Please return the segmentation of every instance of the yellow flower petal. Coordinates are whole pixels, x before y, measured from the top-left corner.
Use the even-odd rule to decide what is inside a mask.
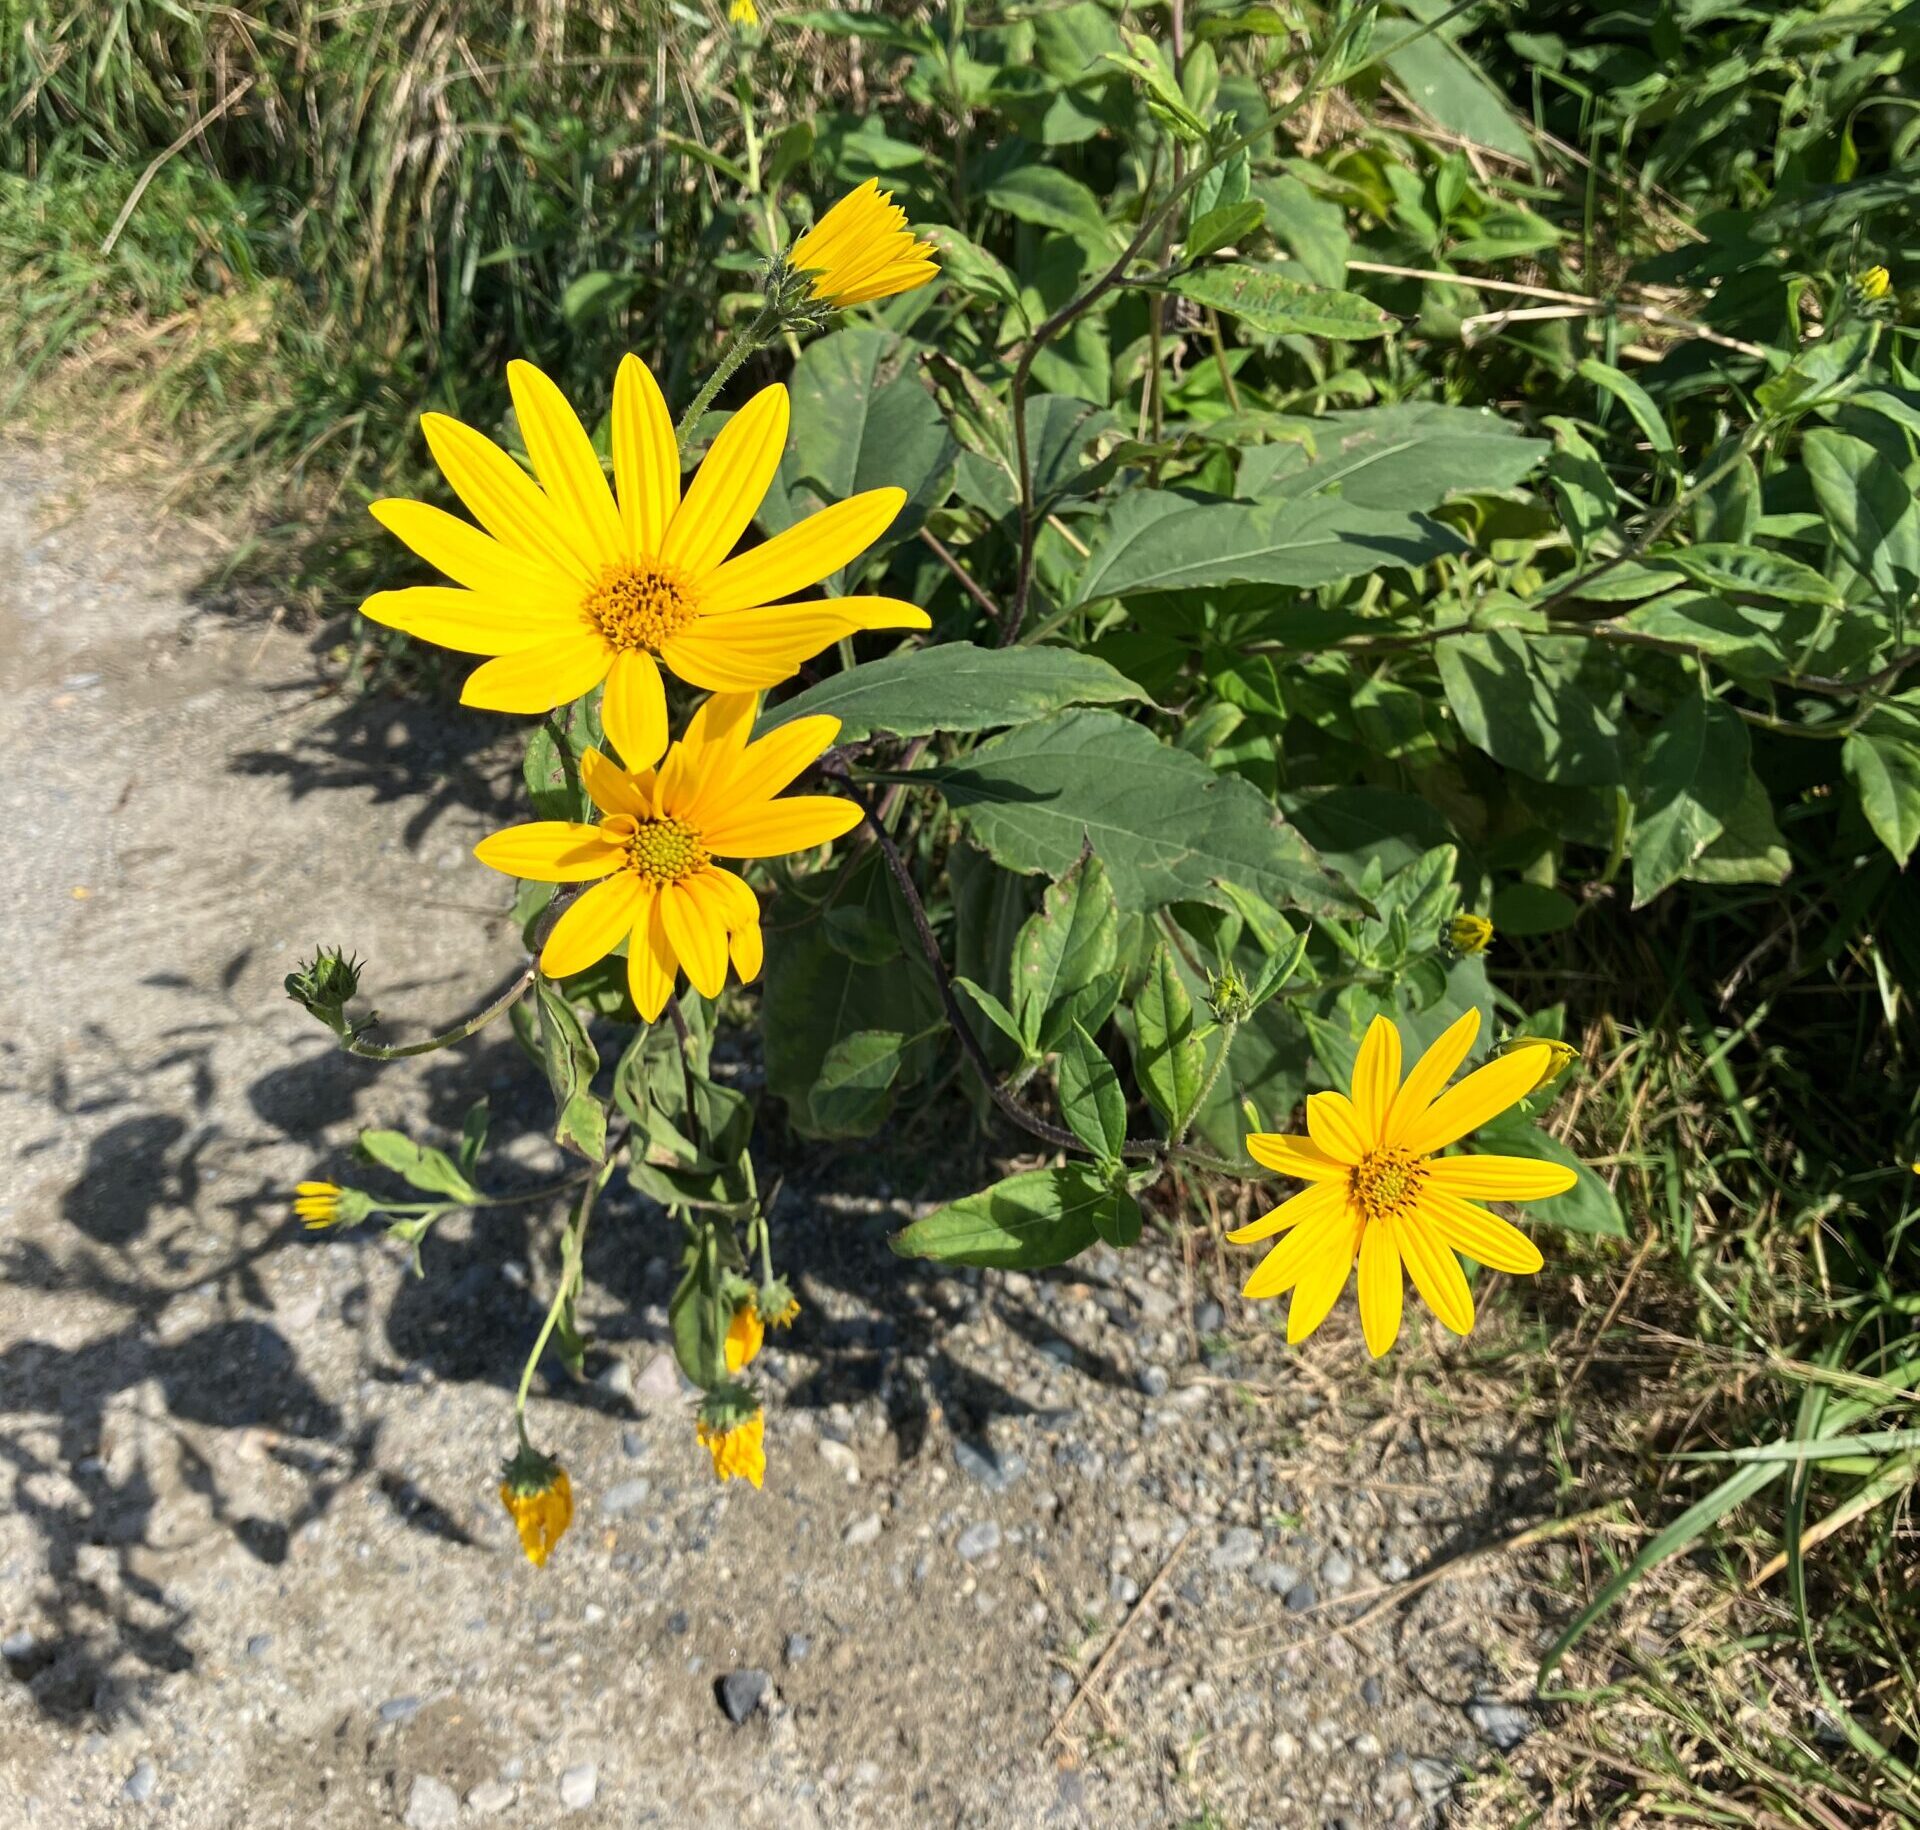
[[[652,808],[649,796],[626,771],[597,749],[589,748],[582,755],[580,765],[581,781],[591,799],[605,813],[627,815],[637,820],[651,817]]]
[[[1485,1210],[1430,1185],[1420,1196],[1420,1208],[1446,1243],[1490,1270],[1526,1275],[1537,1273],[1545,1262],[1537,1246],[1515,1226]]]
[[[1346,1286],[1360,1243],[1362,1223],[1357,1215],[1345,1214],[1327,1241],[1308,1262],[1293,1290],[1288,1313],[1287,1337],[1289,1344],[1299,1344],[1319,1328]]]
[[[1488,1062],[1436,1099],[1402,1137],[1401,1147],[1416,1156],[1428,1156],[1479,1127],[1526,1096],[1538,1082],[1549,1053],[1542,1047],[1522,1049]]]
[[[704,834],[709,848],[716,855],[744,859],[770,858],[813,848],[851,830],[862,818],[860,806],[848,800],[824,796],[794,796],[742,810],[714,823]]]
[[[1358,1301],[1364,1336],[1371,1355],[1377,1359],[1389,1351],[1397,1339],[1402,1320],[1403,1282],[1401,1263],[1390,1223],[1375,1222],[1366,1226],[1359,1253]]]
[[[738,1373],[756,1357],[764,1341],[764,1324],[750,1300],[734,1310],[724,1342],[724,1357],[728,1373]]]
[[[1344,1207],[1348,1197],[1344,1182],[1332,1183],[1319,1181],[1243,1226],[1228,1233],[1226,1238],[1235,1245],[1256,1243],[1300,1224]]]
[[[547,882],[584,882],[607,876],[620,867],[626,858],[623,847],[608,843],[598,827],[575,822],[541,821],[516,825],[490,835],[474,848],[476,857],[488,867],[524,880]]]
[[[408,499],[388,498],[372,502],[369,512],[413,552],[456,583],[487,597],[523,607],[529,621],[541,625],[555,621],[570,623],[578,621],[579,583],[572,575],[539,556],[529,556],[436,507]]]
[[[1574,1187],[1578,1177],[1572,1168],[1531,1158],[1493,1155],[1468,1155],[1431,1160],[1427,1165],[1428,1185],[1465,1198],[1522,1201],[1552,1197]]]
[[[839,719],[819,714],[794,720],[744,748],[722,775],[718,769],[703,777],[686,808],[686,816],[699,824],[706,809],[724,802],[737,807],[749,802],[769,802],[824,753],[839,732]]]
[[[1316,1212],[1307,1221],[1292,1228],[1256,1267],[1243,1289],[1244,1296],[1256,1300],[1276,1296],[1292,1288],[1318,1254],[1329,1247],[1337,1250],[1340,1238],[1350,1235],[1352,1223],[1344,1200],[1324,1202],[1324,1212]]]
[[[898,515],[906,500],[905,490],[889,487],[864,492],[822,509],[750,551],[727,561],[712,574],[702,591],[702,608],[711,615],[765,606],[811,586],[847,565],[873,544]]]
[[[420,422],[435,460],[457,495],[482,526],[506,546],[529,559],[555,565],[584,582],[598,577],[599,561],[516,462],[484,435],[444,415],[426,414]]]
[[[360,607],[360,613],[373,622],[392,627],[442,647],[469,654],[496,656],[550,643],[570,632],[572,623],[531,617],[523,608],[491,600],[472,591],[452,587],[423,586],[373,594]]]
[[[1383,1140],[1386,1145],[1403,1147],[1406,1133],[1438,1095],[1471,1049],[1481,1023],[1478,1008],[1470,1008],[1441,1034],[1414,1066],[1394,1099]]]
[[[684,882],[661,885],[659,907],[665,934],[690,982],[705,997],[716,998],[724,987],[727,955],[725,933],[711,922],[696,893]]]
[[[790,410],[786,388],[777,383],[763,390],[732,416],[715,440],[669,526],[660,557],[684,571],[701,575],[714,569],[728,555],[754,517],[777,470],[787,437]]]
[[[603,471],[586,432],[561,391],[542,371],[522,359],[507,364],[507,376],[518,424],[537,477],[553,507],[575,529],[576,541],[606,565],[627,556],[625,532]]]
[[[1415,1214],[1399,1213],[1392,1218],[1394,1241],[1421,1296],[1442,1324],[1459,1336],[1469,1334],[1474,1321],[1474,1302],[1457,1258],[1431,1225]]]
[[[1305,1104],[1310,1137],[1331,1159],[1344,1164],[1356,1164],[1374,1145],[1374,1140],[1361,1130],[1354,1106],[1346,1096],[1337,1092],[1321,1092],[1310,1095]]]
[[[550,978],[564,978],[598,962],[626,939],[633,926],[642,898],[642,880],[630,870],[621,870],[586,890],[560,917],[546,941],[540,957],[541,970]]]
[[[938,274],[931,244],[917,240],[907,226],[906,212],[892,202],[891,193],[880,192],[877,178],[868,180],[833,206],[790,250],[788,260],[796,271],[813,274],[812,295],[840,308],[899,293],[924,283]]]
[[[660,917],[658,892],[649,884],[643,899],[643,909],[630,938],[628,980],[630,993],[641,1017],[649,1023],[657,1020],[671,997],[677,977],[678,964],[665,937]]]
[[[714,896],[723,925],[730,930],[758,925],[760,914],[759,901],[750,885],[739,875],[721,866],[712,866],[698,877],[704,892]]]
[[[729,951],[737,976],[743,984],[750,983],[760,974],[764,959],[763,931],[756,922],[733,930],[729,937]]]
[[[1385,1015],[1375,1015],[1358,1050],[1351,1088],[1351,1100],[1358,1132],[1376,1148],[1383,1136],[1386,1121],[1400,1083],[1402,1050],[1398,1028]]]
[[[542,713],[578,698],[600,683],[610,667],[612,652],[598,633],[584,632],[488,660],[469,677],[462,690],[461,703],[480,709],[526,714]]]
[[[1312,1138],[1292,1135],[1255,1133],[1246,1135],[1245,1144],[1249,1155],[1258,1163],[1280,1174],[1302,1180],[1320,1182],[1345,1179],[1350,1166],[1328,1155]]]
[[[611,428],[616,488],[630,553],[638,558],[659,553],[680,498],[681,464],[671,416],[653,374],[636,355],[625,355],[616,373]]]
[[[637,774],[653,769],[667,751],[670,735],[664,684],[653,656],[643,651],[629,651],[614,656],[601,709],[603,728],[629,771]]]

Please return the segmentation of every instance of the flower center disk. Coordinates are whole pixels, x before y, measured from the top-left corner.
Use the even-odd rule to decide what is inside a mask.
[[[584,612],[612,648],[621,651],[656,651],[695,618],[693,593],[678,571],[651,563],[619,563],[606,567],[584,601]]]
[[[678,881],[706,869],[710,858],[696,830],[672,815],[634,823],[630,833],[612,832],[616,839],[624,837],[628,866],[644,878],[661,883]]]
[[[1427,1177],[1423,1160],[1403,1150],[1385,1149],[1367,1153],[1351,1172],[1351,1195],[1368,1222],[1406,1211],[1412,1205]]]

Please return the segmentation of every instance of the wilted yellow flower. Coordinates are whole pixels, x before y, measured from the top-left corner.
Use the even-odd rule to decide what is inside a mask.
[[[1561,1039],[1526,1036],[1517,1036],[1499,1043],[1494,1050],[1495,1055],[1504,1056],[1521,1050],[1544,1049],[1548,1051],[1548,1059],[1539,1080],[1527,1093],[1537,1092],[1549,1084],[1578,1058],[1578,1049]]]
[[[616,372],[612,418],[613,491],[579,419],[553,382],[524,360],[507,365],[515,413],[538,483],[485,436],[441,414],[423,415],[422,425],[437,463],[481,529],[424,503],[387,498],[371,505],[376,518],[459,587],[425,586],[374,594],[360,608],[367,618],[459,652],[494,656],[467,678],[462,703],[509,713],[542,713],[607,683],[604,717],[629,731],[628,767],[639,770],[659,762],[669,738],[661,663],[690,685],[738,693],[780,684],[806,659],[862,629],[930,627],[925,611],[896,599],[865,595],[783,603],[858,558],[899,514],[906,494],[895,486],[870,490],[821,510],[747,552],[728,558],[759,510],[787,443],[790,404],[784,386],[768,386],[730,418],[682,497],[679,451],[667,405],[645,364],[629,354]]]
[[[933,244],[915,239],[904,210],[892,203],[892,192],[880,192],[878,178],[868,180],[834,205],[819,222],[796,241],[789,254],[790,267],[813,275],[812,297],[835,307],[848,307],[909,291],[938,277]]]
[[[739,1372],[757,1356],[763,1343],[765,1327],[754,1303],[749,1299],[734,1309],[724,1344],[725,1362],[729,1374]]]
[[[762,1488],[766,1464],[763,1442],[764,1414],[757,1408],[741,1420],[730,1424],[710,1423],[703,1414],[697,1424],[697,1440],[710,1451],[716,1475],[720,1480],[745,1479],[757,1489]]]
[[[1886,297],[1891,287],[1890,273],[1884,265],[1873,265],[1858,275],[1856,283],[1862,296],[1869,301],[1877,301]]]
[[[1495,930],[1490,920],[1484,916],[1470,913],[1459,913],[1448,922],[1445,939],[1449,950],[1460,956],[1476,955],[1485,951],[1494,938]]]
[[[732,0],[728,14],[729,22],[738,27],[750,30],[756,28],[760,22],[759,14],[753,0]]]
[[[552,978],[579,972],[628,940],[628,981],[636,1007],[649,1023],[661,1015],[681,968],[704,997],[718,996],[730,956],[743,983],[757,976],[764,957],[757,898],[745,880],[714,862],[716,856],[756,860],[806,850],[847,832],[862,816],[853,800],[817,795],[776,796],[832,743],[840,722],[826,715],[794,719],[751,743],[758,694],[718,694],[704,701],[658,771],[641,764],[625,769],[593,748],[581,758],[581,780],[604,817],[596,824],[540,820],[497,831],[475,848],[481,863],[521,879],[561,883],[594,882],[559,918],[541,951],[541,969]],[[646,755],[651,733],[632,701],[608,696],[603,712],[606,733],[624,756]]]
[[[1310,1186],[1228,1238],[1238,1244],[1287,1235],[1261,1262],[1244,1287],[1248,1298],[1269,1298],[1291,1290],[1287,1340],[1302,1341],[1325,1320],[1357,1261],[1359,1307],[1367,1345],[1376,1358],[1393,1346],[1401,1324],[1403,1262],[1425,1302],[1448,1329],[1465,1336],[1474,1323],[1474,1304],[1455,1251],[1491,1269],[1524,1274],[1540,1270],[1542,1254],[1517,1228],[1474,1203],[1476,1199],[1532,1200],[1565,1192],[1576,1180],[1573,1169],[1520,1156],[1439,1157],[1436,1153],[1507,1109],[1537,1085],[1550,1051],[1540,1043],[1494,1059],[1448,1090],[1442,1090],[1478,1035],[1479,1012],[1471,1009],[1432,1044],[1402,1083],[1402,1040],[1393,1022],[1376,1016],[1359,1050],[1350,1094],[1318,1092],[1307,1099],[1308,1137],[1252,1133],[1245,1142],[1255,1161]]]
[[[542,1567],[573,1520],[573,1501],[569,1477],[559,1463],[524,1444],[505,1467],[498,1495],[516,1525],[524,1555],[535,1567]]]
[[[296,1185],[295,1213],[309,1229],[319,1230],[334,1225],[339,1218],[342,1189],[337,1185],[324,1181],[304,1181]]]
[[[784,1329],[790,1327],[800,1314],[801,1306],[796,1296],[788,1290],[784,1302],[763,1318],[767,1326]]]

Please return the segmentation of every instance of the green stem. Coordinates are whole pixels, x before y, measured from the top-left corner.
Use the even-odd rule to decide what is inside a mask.
[[[753,319],[733,333],[724,347],[714,371],[682,416],[676,427],[676,442],[682,457],[702,417],[720,391],[745,361],[765,344],[770,332],[777,328],[778,318],[764,305]]]
[[[1177,1151],[1184,1145],[1187,1135],[1199,1113],[1205,1108],[1225,1068],[1239,1024],[1239,1018],[1222,1022],[1223,1042],[1218,1056],[1195,1100],[1170,1143],[1170,1149]]]
[[[530,960],[519,976],[498,999],[473,1016],[451,1029],[416,1043],[392,1046],[364,1043],[355,1035],[342,1036],[339,1041],[346,1052],[365,1059],[386,1061],[426,1054],[462,1041],[473,1035],[511,1007],[532,987],[536,976],[536,963]],[[377,1013],[367,1022],[377,1021]]]
[[[595,1199],[611,1175],[615,1162],[610,1158],[585,1184],[563,1238],[562,1268],[559,1285],[522,1372],[514,1402],[515,1421],[522,1443],[526,1442],[524,1414],[534,1372],[566,1304],[578,1289],[582,1275],[585,1236]]]

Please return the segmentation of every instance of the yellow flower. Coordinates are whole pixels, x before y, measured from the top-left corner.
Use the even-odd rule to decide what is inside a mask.
[[[1495,930],[1490,920],[1482,915],[1462,913],[1451,918],[1446,930],[1446,944],[1450,951],[1461,956],[1476,955],[1485,951],[1494,938]]]
[[[747,1480],[757,1489],[762,1488],[766,1464],[763,1442],[764,1413],[757,1408],[741,1421],[725,1426],[710,1424],[703,1415],[697,1423],[697,1439],[711,1454],[717,1478],[723,1481],[739,1478]]]
[[[737,1373],[750,1363],[759,1353],[764,1339],[765,1327],[755,1304],[749,1299],[734,1310],[728,1329],[724,1345],[726,1367],[729,1373]]]
[[[760,545],[729,559],[763,501],[786,445],[790,407],[784,386],[768,386],[731,417],[682,497],[679,453],[665,401],[645,364],[629,354],[616,372],[612,417],[613,491],[580,421],[554,384],[526,361],[507,365],[515,412],[539,483],[485,436],[441,414],[421,421],[435,459],[480,529],[425,503],[387,498],[371,505],[375,517],[456,584],[377,593],[360,607],[370,619],[459,652],[492,656],[465,682],[463,704],[510,713],[542,713],[607,683],[605,715],[632,733],[629,767],[649,769],[667,749],[668,725],[660,663],[691,685],[714,691],[750,691],[779,684],[818,651],[859,630],[929,627],[924,611],[895,599],[867,595],[782,603],[853,561],[888,527],[906,500],[899,488],[872,489],[821,510]]]
[[[1571,1168],[1523,1157],[1435,1155],[1521,1099],[1537,1084],[1551,1052],[1543,1043],[1498,1057],[1443,1092],[1478,1034],[1479,1012],[1471,1009],[1432,1044],[1402,1083],[1402,1038],[1391,1021],[1377,1016],[1358,1051],[1351,1093],[1317,1092],[1307,1102],[1308,1137],[1250,1134],[1245,1144],[1256,1161],[1309,1187],[1228,1237],[1241,1244],[1287,1234],[1256,1268],[1243,1290],[1248,1298],[1269,1298],[1291,1290],[1287,1340],[1297,1344],[1319,1327],[1344,1289],[1357,1257],[1360,1314],[1368,1347],[1377,1358],[1393,1345],[1401,1324],[1403,1262],[1430,1309],[1455,1334],[1466,1335],[1474,1323],[1474,1306],[1456,1251],[1493,1270],[1527,1274],[1540,1270],[1543,1256],[1517,1228],[1474,1203],[1480,1199],[1526,1201],[1565,1192],[1577,1180]]]
[[[800,1314],[801,1306],[797,1298],[789,1293],[785,1302],[774,1312],[766,1315],[765,1320],[767,1326],[784,1329],[790,1327]]]
[[[516,1525],[524,1555],[536,1567],[542,1568],[572,1522],[574,1508],[569,1477],[559,1463],[525,1446],[507,1464],[498,1495]]]
[[[1559,1039],[1527,1036],[1517,1036],[1499,1043],[1493,1052],[1499,1057],[1521,1050],[1544,1048],[1549,1054],[1539,1080],[1527,1090],[1528,1094],[1539,1091],[1556,1079],[1578,1058],[1578,1050],[1571,1044]]]
[[[297,1184],[294,1211],[308,1229],[318,1230],[331,1226],[338,1221],[342,1189],[337,1185],[324,1181],[305,1181]]]
[[[1857,282],[1861,294],[1867,301],[1877,301],[1886,297],[1891,287],[1890,273],[1884,265],[1874,265],[1858,275]]]
[[[760,20],[759,14],[753,0],[732,0],[728,14],[729,22],[738,27],[750,30],[758,27]]]
[[[743,878],[713,862],[716,856],[756,860],[806,850],[847,832],[862,816],[857,803],[833,796],[776,796],[834,740],[840,721],[824,716],[797,718],[750,743],[758,694],[718,694],[702,704],[660,768],[625,769],[592,748],[581,759],[581,780],[603,816],[597,824],[541,820],[496,831],[475,848],[480,862],[509,875],[538,882],[594,883],[557,921],[541,952],[541,969],[552,978],[579,972],[627,941],[629,984],[636,1007],[649,1023],[661,1015],[681,969],[704,997],[717,997],[724,984],[729,954],[743,983],[759,974],[763,952],[757,898]],[[624,756],[645,755],[650,733],[631,701],[609,697],[603,711],[606,733]]]
[[[932,243],[917,240],[908,226],[905,211],[892,203],[892,192],[880,192],[878,178],[869,180],[836,203],[816,225],[796,241],[789,254],[790,267],[813,275],[812,297],[835,307],[848,307],[909,291],[939,276]]]

